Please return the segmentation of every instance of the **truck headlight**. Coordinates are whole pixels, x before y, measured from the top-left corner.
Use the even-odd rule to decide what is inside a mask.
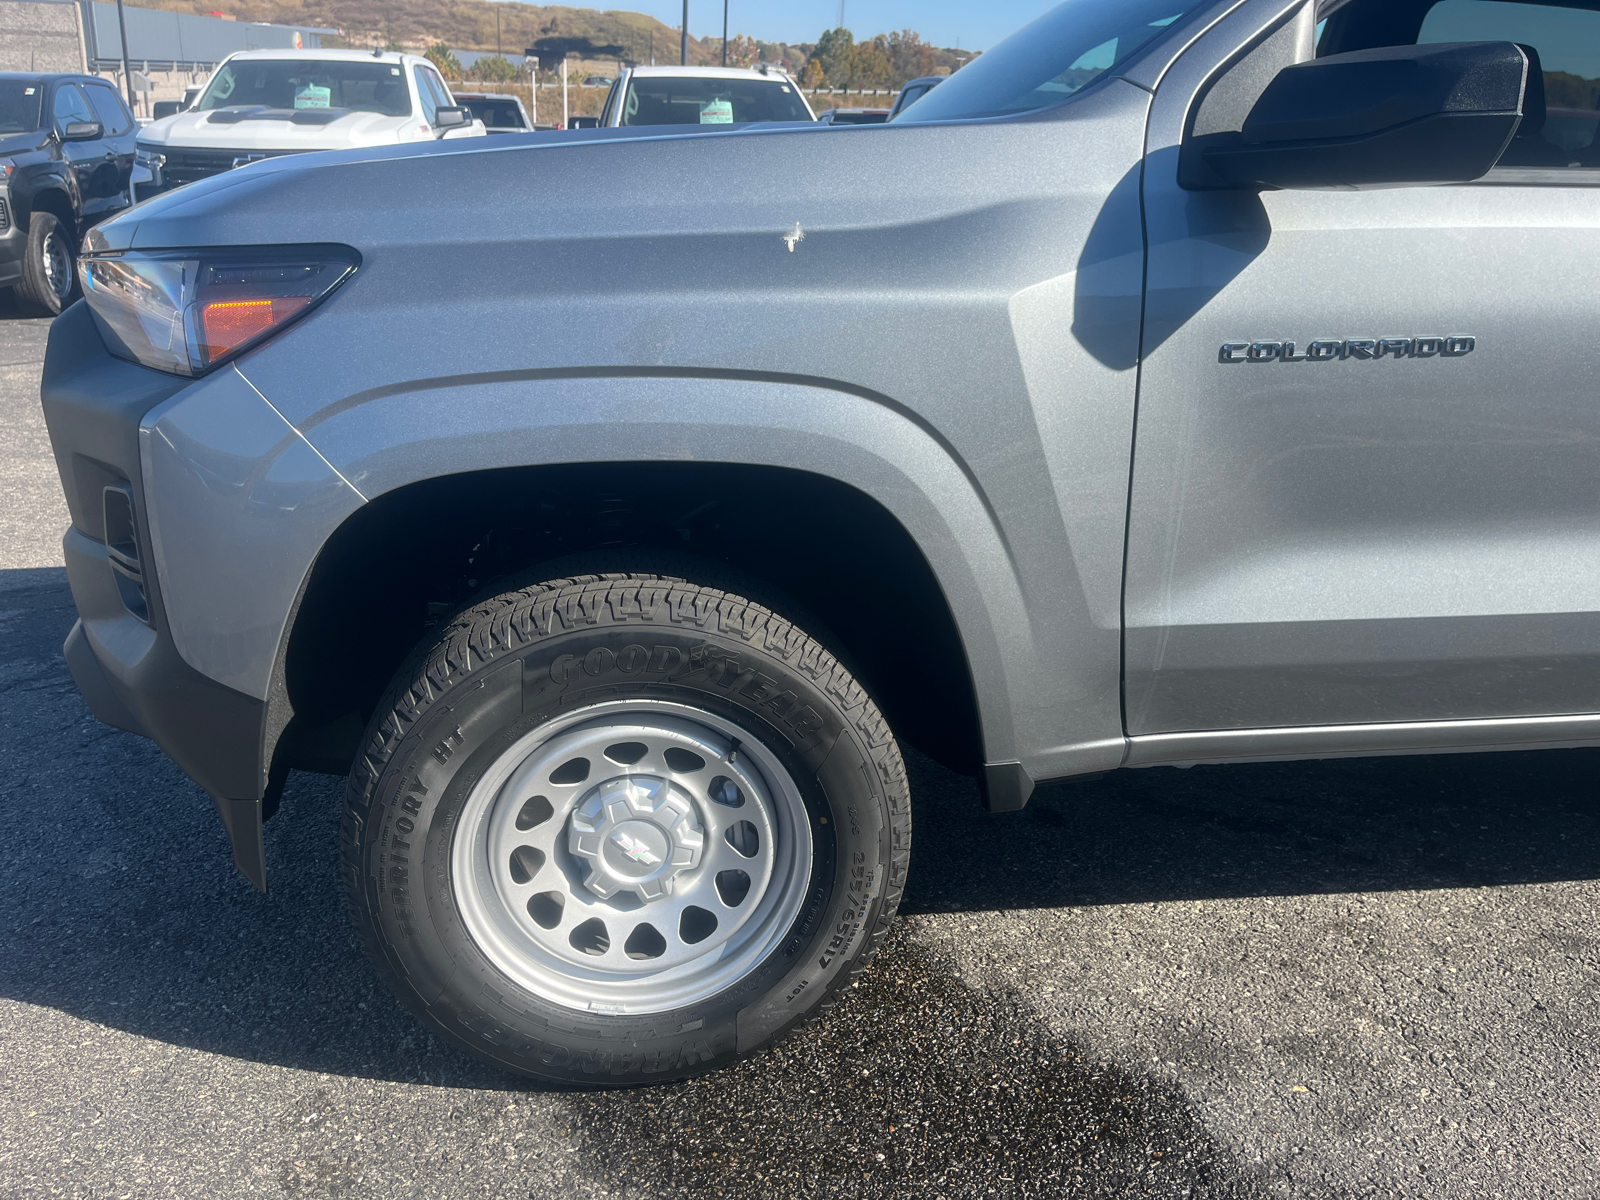
[[[158,171],[165,165],[166,155],[145,147],[139,147],[136,151],[136,163],[154,172]]]
[[[292,246],[280,248],[134,252],[101,255],[87,254],[78,261],[82,291],[110,351],[151,368],[186,376],[199,376],[272,336],[313,308],[354,272],[360,261],[358,253],[345,246]]]

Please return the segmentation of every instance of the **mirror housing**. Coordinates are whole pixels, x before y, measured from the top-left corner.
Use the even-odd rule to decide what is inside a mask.
[[[1287,67],[1272,80],[1249,113],[1240,132],[1203,150],[1205,164],[1228,186],[1244,188],[1345,189],[1471,182],[1491,170],[1516,133],[1523,115],[1530,68],[1529,56],[1520,46],[1507,42],[1385,47],[1332,56]]]
[[[442,106],[436,109],[433,124],[436,129],[447,129],[465,126],[471,122],[472,116],[469,109],[463,106]]]
[[[94,141],[100,139],[103,135],[103,126],[98,122],[71,121],[65,124],[61,129],[60,137],[63,142]]]

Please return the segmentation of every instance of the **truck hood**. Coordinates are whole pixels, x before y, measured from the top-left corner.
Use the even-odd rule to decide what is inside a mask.
[[[271,109],[260,106],[243,106],[213,110],[183,112],[154,122],[138,131],[141,144],[179,148],[278,151],[308,151],[396,144],[406,132],[426,131],[426,122],[419,116],[392,117],[370,112],[335,109]]]

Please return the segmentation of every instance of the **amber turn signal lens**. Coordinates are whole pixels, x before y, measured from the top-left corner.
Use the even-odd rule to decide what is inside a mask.
[[[291,319],[312,301],[308,297],[214,301],[203,304],[201,312],[201,350],[206,362],[211,362],[230,353]]]

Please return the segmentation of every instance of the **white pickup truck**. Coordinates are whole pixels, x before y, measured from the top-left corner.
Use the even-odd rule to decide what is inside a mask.
[[[446,84],[428,59],[406,54],[344,50],[256,50],[237,53],[222,62],[191,109],[152,122],[138,133],[139,165],[150,173],[150,181],[136,184],[139,199],[265,158],[308,151],[376,146],[485,135],[485,126],[456,102]]]

